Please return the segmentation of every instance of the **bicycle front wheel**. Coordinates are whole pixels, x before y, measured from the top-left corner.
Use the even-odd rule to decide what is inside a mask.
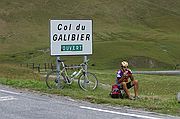
[[[86,91],[95,90],[96,89],[98,85],[98,81],[96,77],[93,73],[88,72],[86,73],[81,75],[79,79],[78,78],[78,83],[81,89],[85,90]]]
[[[65,85],[65,80],[63,75],[59,75],[59,81],[58,78],[57,71],[52,71],[48,73],[46,77],[46,84],[49,89],[55,89],[60,88],[58,89],[63,89]]]

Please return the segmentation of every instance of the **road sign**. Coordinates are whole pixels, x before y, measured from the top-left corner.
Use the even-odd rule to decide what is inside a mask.
[[[92,54],[92,39],[93,41],[92,34],[92,20],[50,20],[50,39],[51,55],[87,55]]]

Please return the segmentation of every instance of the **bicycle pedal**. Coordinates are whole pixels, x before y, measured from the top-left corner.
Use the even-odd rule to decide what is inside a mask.
[[[91,81],[87,80],[86,79],[85,83],[89,83]]]
[[[55,83],[58,83],[58,80],[56,78]]]

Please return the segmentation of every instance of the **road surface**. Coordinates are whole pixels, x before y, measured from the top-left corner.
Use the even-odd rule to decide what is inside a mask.
[[[140,110],[136,110],[125,107],[114,107],[106,105],[101,105],[93,104],[86,102],[78,100],[74,100],[70,98],[66,97],[57,96],[46,94],[39,93],[35,92],[23,91],[15,89],[0,85],[0,119],[138,119],[180,119],[180,117],[178,117],[167,115],[159,114],[151,112],[148,112]]]
[[[167,75],[180,75],[180,70],[169,70],[167,71],[133,71],[134,74],[154,74]]]

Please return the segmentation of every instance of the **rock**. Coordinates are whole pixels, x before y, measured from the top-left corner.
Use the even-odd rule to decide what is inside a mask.
[[[180,104],[180,91],[177,95],[177,99]]]

